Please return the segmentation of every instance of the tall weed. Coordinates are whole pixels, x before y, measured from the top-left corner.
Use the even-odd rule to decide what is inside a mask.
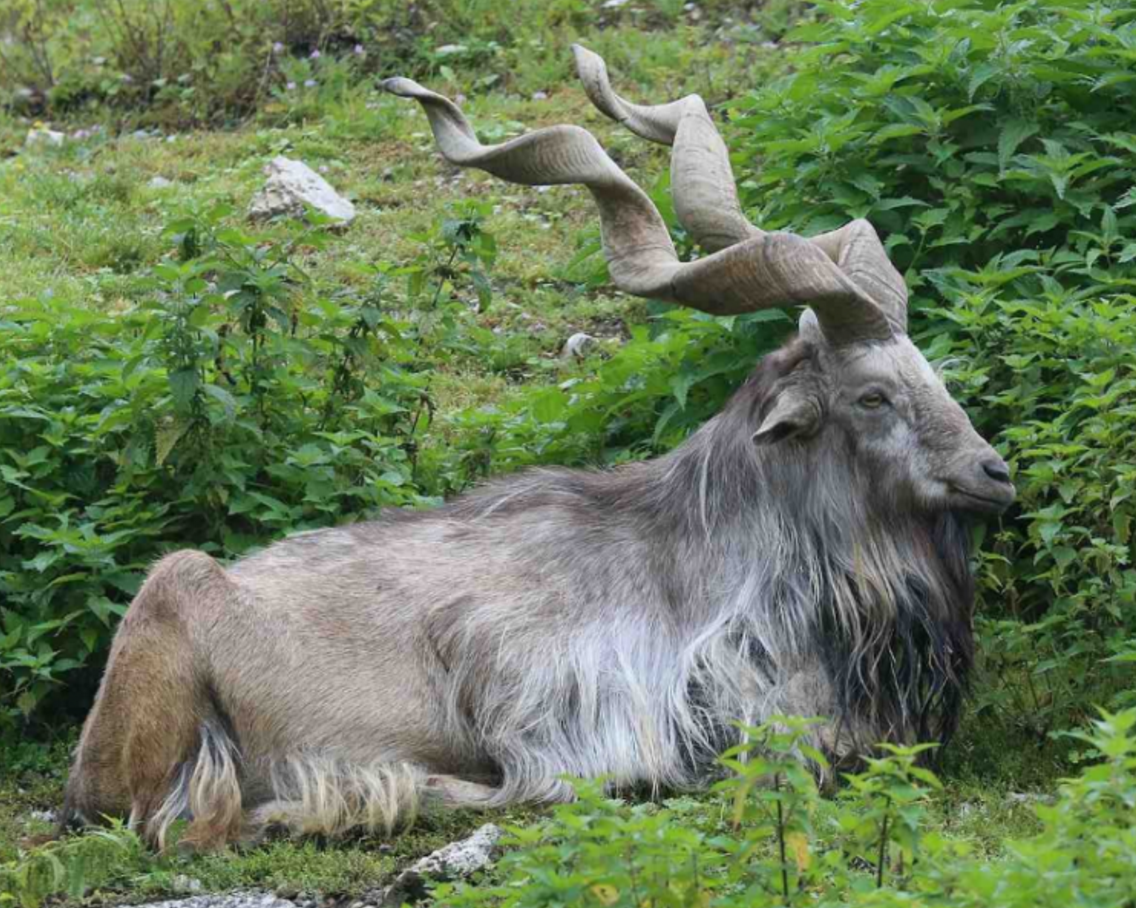
[[[229,210],[219,207],[171,222],[166,233],[176,252],[155,268],[139,305],[116,313],[60,305],[50,299],[17,301],[1,310],[0,331],[6,356],[0,380],[0,726],[31,715],[49,698],[58,702],[62,682],[88,668],[96,671],[118,620],[150,562],[171,548],[198,547],[223,557],[236,555],[285,532],[325,526],[387,507],[428,503],[413,479],[417,430],[424,380],[416,371],[413,328],[385,297],[380,273],[368,291],[325,296],[308,287],[299,256],[328,239],[319,229],[297,228],[268,243],[225,225]],[[72,694],[83,700],[93,685],[78,684]]]

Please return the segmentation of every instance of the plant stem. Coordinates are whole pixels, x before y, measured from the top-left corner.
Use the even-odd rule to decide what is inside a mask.
[[[444,275],[439,279],[431,305],[431,309],[436,309],[446,279]],[[448,259],[444,271],[446,273],[450,273],[460,247],[454,246]]]
[[[782,892],[787,906],[790,902],[787,863],[785,826],[782,801],[780,797],[780,773],[774,773],[774,791],[778,796],[776,800],[777,828],[780,855]]]
[[[885,863],[887,859],[887,849],[889,828],[890,810],[890,798],[885,797],[885,809],[881,832],[877,865],[877,871],[876,878],[877,887],[882,889]]]
[[[635,871],[634,854],[633,848],[629,846],[626,853],[629,877],[633,905],[640,905],[643,903],[638,890],[638,886],[637,875]]]

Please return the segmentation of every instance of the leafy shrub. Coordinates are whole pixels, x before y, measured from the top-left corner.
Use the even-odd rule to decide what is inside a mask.
[[[306,280],[297,262],[301,252],[327,241],[321,230],[297,229],[270,243],[223,226],[227,210],[217,208],[170,224],[167,232],[179,253],[155,268],[140,305],[115,314],[28,299],[3,308],[0,333],[6,357],[0,377],[0,698],[4,721],[30,714],[59,689],[59,680],[89,664],[96,669],[117,621],[151,561],[172,548],[195,546],[222,556],[236,555],[287,531],[323,526],[385,507],[427,503],[414,481],[417,430],[424,405],[421,379],[414,369],[414,326],[392,316],[378,269],[368,291],[325,296],[309,291],[296,305]],[[92,687],[79,685],[74,694],[83,699]]]
[[[268,98],[271,88],[288,84],[292,58],[317,58],[332,47],[345,50],[348,61],[364,55],[352,53],[354,45],[374,38],[382,24],[396,27],[406,19],[405,6],[393,3],[315,2],[305,0],[271,3],[231,0],[221,3],[187,3],[165,0],[16,0],[7,23],[24,39],[0,53],[0,70],[13,90],[23,88],[8,100],[56,113],[99,103],[121,106],[145,105],[172,111],[175,118],[205,120],[247,112]]]
[[[957,265],[979,271],[1000,256],[1014,255],[1013,263],[1051,268],[1067,285],[1088,281],[1119,289],[1135,267],[1136,247],[1125,243],[1136,217],[1124,210],[1131,205],[1132,101],[1126,49],[1136,31],[1136,18],[1128,4],[1073,0],[1022,5],[969,0],[907,6],[890,0],[871,0],[858,4],[825,3],[826,18],[798,27],[789,37],[812,44],[794,57],[794,71],[741,102],[733,144],[743,164],[745,195],[763,226],[813,233],[841,225],[850,217],[868,217],[886,234],[889,251],[915,291],[926,291],[927,270]]]
[[[957,364],[953,375],[976,420],[997,437],[1014,468],[1019,497],[1016,517],[988,537],[981,558],[985,596],[981,625],[987,678],[976,691],[980,708],[996,710],[1006,722],[1021,724],[1043,741],[1050,731],[1085,718],[1089,698],[1108,697],[1123,691],[1131,680],[1130,663],[1117,659],[1136,625],[1136,571],[1132,564],[1136,444],[1136,377],[1129,352],[1136,335],[1136,299],[1121,294],[1109,300],[1085,299],[1046,278],[1046,291],[1030,299],[1019,299],[982,283],[983,274],[957,272],[951,277],[953,306],[928,313],[953,323],[939,348]]]
[[[1014,906],[1119,905],[1136,893],[1136,834],[1130,818],[1136,799],[1136,710],[1103,715],[1081,737],[1098,762],[1065,783],[1052,804],[1036,807],[1043,831],[1033,837],[1006,844],[1006,856],[993,862],[973,857],[968,843],[927,828],[925,807],[939,783],[932,773],[915,765],[912,749],[894,749],[871,761],[867,772],[849,777],[850,786],[838,806],[824,805],[797,757],[802,720],[787,719],[754,730],[748,761],[729,760],[740,773],[721,786],[734,805],[730,810],[704,809],[686,799],[629,808],[604,796],[596,784],[580,783],[577,803],[555,807],[552,818],[527,829],[512,829],[512,846],[491,884],[444,886],[435,893],[439,903],[453,906],[500,905],[506,908],[687,906],[842,905]]]
[[[0,864],[0,905],[24,908],[38,908],[50,896],[64,894],[76,900],[92,889],[137,871],[151,862],[145,846],[135,833],[121,826],[114,828],[94,830],[79,838],[58,842],[33,850],[26,859],[5,866]]]
[[[437,887],[433,903],[458,908],[487,904],[503,908],[700,906],[724,908],[782,905],[925,905],[942,908],[982,905],[1017,906],[1124,905],[1136,894],[1136,831],[1131,820],[1136,798],[1136,710],[1104,714],[1075,734],[1087,765],[1049,800],[1035,806],[1039,831],[1003,844],[996,859],[983,858],[970,841],[934,828],[930,811],[941,787],[934,774],[916,764],[917,748],[886,748],[862,773],[848,776],[848,786],[836,802],[823,799],[800,757],[823,758],[801,746],[811,721],[783,716],[749,731],[749,742],[723,758],[732,772],[709,801],[683,797],[631,806],[609,796],[596,780],[576,782],[577,801],[556,806],[549,816],[527,827],[510,827],[507,853],[486,879]],[[180,872],[197,873],[210,862],[234,863],[233,855],[202,858],[198,865],[172,855],[150,855],[129,830],[114,828],[89,832],[31,850],[23,859],[0,865],[0,904],[34,908],[63,894],[79,900],[99,887],[114,888],[144,877],[161,890]]]

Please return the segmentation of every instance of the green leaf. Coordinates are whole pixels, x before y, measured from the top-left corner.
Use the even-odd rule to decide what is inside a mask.
[[[238,406],[237,402],[229,392],[220,386],[212,383],[203,385],[203,390],[206,395],[218,401],[222,406],[227,420],[233,420],[237,412]]]
[[[1025,140],[1037,134],[1041,130],[1039,125],[1036,121],[1024,120],[1015,118],[1007,121],[1000,131],[998,142],[998,156],[999,170],[1004,172],[1010,159]]]
[[[927,202],[908,196],[897,198],[880,199],[873,206],[873,210],[888,211],[906,207],[912,207],[916,206],[925,207],[929,207]]]
[[[849,178],[849,182],[866,193],[874,199],[878,200],[885,185],[882,181],[868,172],[864,171]]]
[[[155,462],[159,467],[163,464],[178,442],[184,435],[190,424],[179,420],[170,422],[157,428],[155,432]]]
[[[870,139],[871,144],[878,144],[896,138],[921,134],[925,132],[925,127],[919,125],[898,123],[886,126],[875,132]]]
[[[968,98],[973,99],[979,88],[1000,72],[1001,66],[993,62],[987,62],[976,66],[968,82]]]
[[[200,386],[200,376],[197,370],[193,368],[171,371],[168,379],[172,398],[179,409],[187,409]]]
[[[534,418],[541,423],[546,423],[562,421],[565,416],[568,403],[568,398],[564,391],[557,388],[550,388],[537,395],[530,404],[530,410]]]

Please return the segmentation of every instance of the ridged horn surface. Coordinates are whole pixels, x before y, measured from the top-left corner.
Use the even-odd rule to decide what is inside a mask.
[[[671,188],[677,217],[685,229],[708,251],[716,251],[764,234],[742,214],[727,148],[701,99],[697,94],[659,105],[637,105],[621,97],[613,89],[602,57],[578,45],[573,45],[577,71],[587,95],[597,109],[644,139],[673,147],[671,162]],[[835,231],[810,238],[856,285],[884,311],[894,329],[906,332],[907,289],[903,278],[892,265],[874,229],[867,221],[857,220]]]
[[[573,47],[578,73],[589,99],[603,113],[642,138],[673,147],[671,162],[671,188],[676,214],[680,223],[706,250],[713,252],[765,233],[748,221],[741,211],[727,149],[700,96],[691,95],[674,102],[653,106],[636,105],[620,97],[612,89],[604,61],[600,56],[578,45]]]
[[[633,295],[675,302],[722,316],[804,303],[813,307],[828,341],[834,344],[892,337],[892,330],[882,310],[838,266],[820,245],[788,233],[760,233],[695,262],[679,262],[666,226],[650,198],[609,158],[588,130],[570,125],[544,128],[497,145],[482,145],[457,105],[408,79],[396,78],[383,81],[384,90],[418,101],[424,108],[441,154],[454,165],[479,168],[507,181],[527,185],[581,184],[588,188],[599,207],[604,251],[614,284]]]

